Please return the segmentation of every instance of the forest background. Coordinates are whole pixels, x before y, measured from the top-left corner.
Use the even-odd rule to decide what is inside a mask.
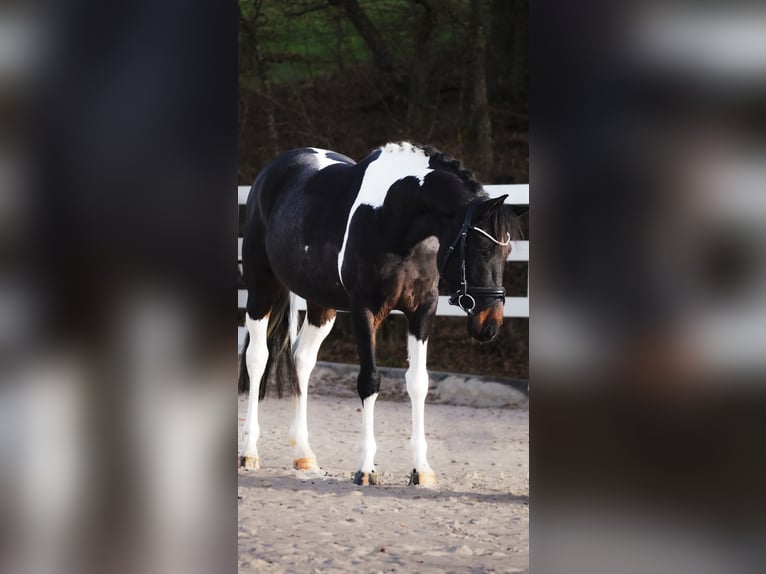
[[[528,90],[528,0],[239,0],[239,125],[238,176],[240,185],[250,185],[261,168],[278,153],[295,147],[312,146],[335,150],[358,160],[383,143],[404,140],[431,145],[460,159],[485,184],[529,183]],[[439,317],[429,342],[429,369],[528,379],[529,321],[525,318],[507,318],[499,338],[483,345],[469,338],[464,319]],[[382,324],[377,337],[377,358],[380,366],[406,367],[405,319],[393,315]],[[319,360],[357,363],[355,343],[349,318],[340,313],[334,329],[320,351]],[[523,262],[508,262],[504,276],[508,296],[526,296],[528,265]],[[528,218],[521,221],[529,239]]]

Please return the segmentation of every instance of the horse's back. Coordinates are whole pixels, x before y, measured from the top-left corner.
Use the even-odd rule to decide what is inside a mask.
[[[268,163],[259,173],[254,182],[249,194],[247,204],[247,218],[255,216],[260,217],[264,221],[268,219],[276,201],[287,193],[293,192],[303,189],[313,177],[331,165],[353,166],[355,163],[352,159],[332,151],[313,148],[298,148],[280,154]]]

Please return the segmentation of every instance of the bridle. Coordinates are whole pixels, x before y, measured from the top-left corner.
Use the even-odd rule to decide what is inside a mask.
[[[503,246],[509,246],[511,238],[509,232],[505,241],[499,241],[483,230],[471,225],[472,216],[477,205],[486,200],[484,197],[473,201],[468,204],[462,226],[457,236],[450,246],[446,254],[439,273],[441,278],[454,250],[459,244],[460,258],[460,284],[458,289],[449,295],[449,304],[457,306],[469,315],[487,308],[497,300],[505,301],[506,291],[504,287],[485,287],[469,286],[466,271],[466,244],[468,232],[472,230],[480,233],[488,238],[498,245]],[[476,298],[484,300],[481,306],[477,306]]]

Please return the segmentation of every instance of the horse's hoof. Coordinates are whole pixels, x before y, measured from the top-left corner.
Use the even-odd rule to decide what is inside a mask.
[[[410,476],[410,480],[409,485],[413,486],[417,486],[432,487],[436,485],[436,479],[435,472],[431,471],[423,472],[419,472],[414,468]]]
[[[380,484],[377,473],[373,471],[369,473],[364,473],[361,471],[356,471],[353,477],[353,483],[357,485],[365,486],[372,485],[374,486]]]
[[[248,470],[256,470],[260,469],[260,461],[259,457],[255,456],[239,456],[239,467]]]
[[[294,460],[293,466],[295,470],[306,471],[320,471],[316,458],[312,457],[307,458],[300,458]]]

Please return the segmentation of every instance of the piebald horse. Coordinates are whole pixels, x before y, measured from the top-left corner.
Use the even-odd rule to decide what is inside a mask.
[[[436,476],[428,462],[424,423],[424,405],[428,388],[426,358],[428,339],[437,307],[440,282],[450,295],[450,302],[467,313],[469,335],[483,342],[495,338],[503,321],[504,290],[502,276],[512,239],[518,238],[518,226],[510,208],[502,205],[505,197],[490,199],[473,176],[457,160],[428,146],[399,143],[379,147],[359,163],[336,152],[313,148],[294,149],[277,156],[259,173],[248,195],[242,253],[243,275],[247,289],[246,322],[247,331],[240,370],[240,391],[249,390],[249,404],[239,464],[246,469],[259,469],[257,442],[259,437],[258,404],[265,394],[269,374],[273,369],[280,397],[285,387],[293,397],[292,422],[289,433],[296,470],[319,471],[307,428],[307,389],[320,346],[333,327],[337,309],[350,312],[356,335],[360,367],[357,389],[362,403],[362,453],[352,480],[358,485],[377,484],[373,414],[380,383],[375,360],[375,336],[378,326],[391,311],[399,310],[407,317],[409,366],[404,377],[412,408],[412,485],[434,485]],[[307,312],[299,333],[294,294],[307,300]]]

